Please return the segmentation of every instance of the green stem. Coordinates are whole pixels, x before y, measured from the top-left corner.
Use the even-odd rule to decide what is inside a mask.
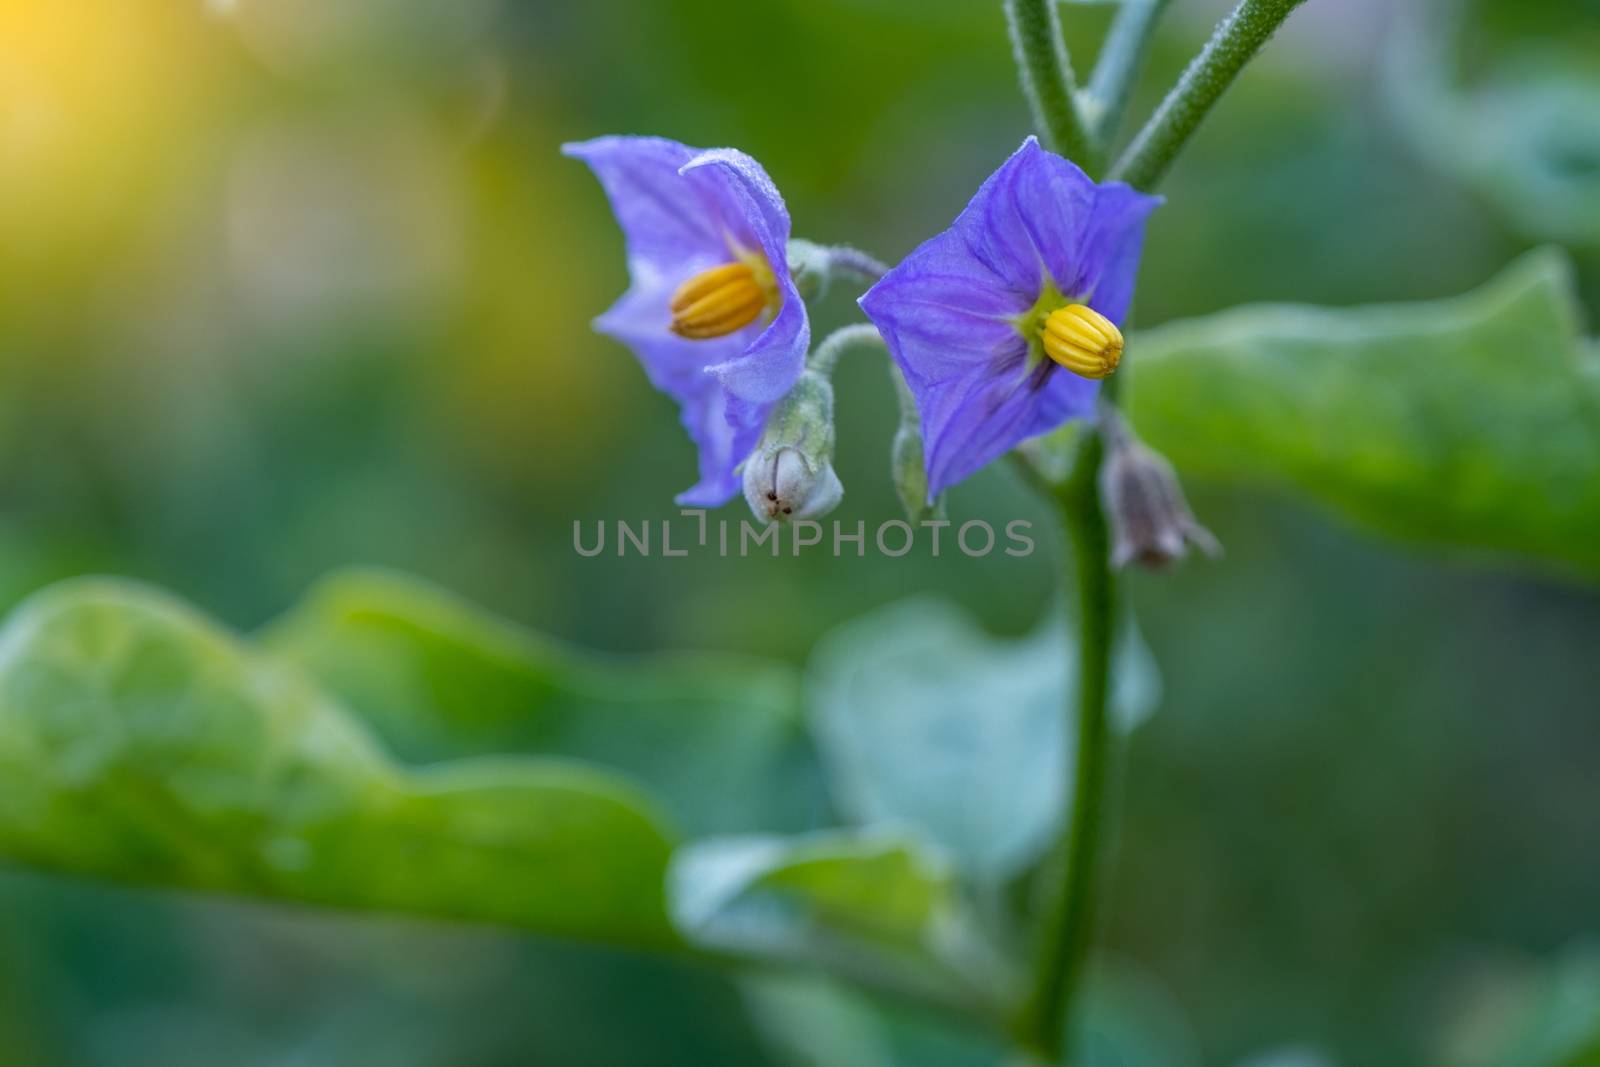
[[[887,265],[866,253],[852,247],[840,245],[826,247],[830,273],[837,277],[841,277],[869,284],[876,283],[890,269]]]
[[[1012,1034],[1022,1050],[1050,1064],[1060,1064],[1070,1043],[1074,1008],[1093,940],[1097,878],[1111,752],[1107,712],[1117,587],[1110,564],[1110,533],[1097,486],[1105,447],[1098,429],[1085,433],[1070,476],[1053,491],[1071,544],[1078,587],[1078,675],[1071,806],[1051,869],[1058,880],[1038,927],[1038,945],[1028,994],[1012,1021]],[[1057,146],[1094,171],[1095,138],[1108,136],[1125,106],[1131,84],[1165,0],[1149,0],[1120,14],[1093,78],[1091,98],[1097,102],[1093,135],[1086,131],[1077,107],[1053,0],[1005,0],[1017,59],[1037,123]],[[1110,174],[1143,190],[1154,186],[1238,73],[1302,0],[1239,0]],[[1105,397],[1112,400],[1117,382],[1111,381]]]
[[[1171,0],[1124,0],[1105,41],[1088,85],[1088,106],[1091,134],[1102,144],[1108,143],[1119,127],[1156,26]]]
[[[852,348],[869,346],[884,347],[884,342],[876,326],[869,323],[859,323],[841,327],[832,332],[814,348],[807,361],[807,368],[831,379],[836,365],[843,353]]]
[[[1005,0],[1005,11],[1023,88],[1032,108],[1035,125],[1042,135],[1047,147],[1073,160],[1090,173],[1096,172],[1100,164],[1098,148],[1085,127],[1074,100],[1073,76],[1057,12],[1057,0]]]
[[[1071,476],[1056,494],[1073,552],[1079,599],[1077,638],[1078,682],[1070,817],[1057,851],[1058,890],[1041,922],[1031,989],[1013,1028],[1020,1044],[1049,1063],[1059,1063],[1068,1040],[1072,1010],[1092,943],[1097,862],[1100,850],[1110,749],[1107,715],[1116,591],[1109,559],[1109,533],[1097,486],[1104,448],[1099,432],[1086,432]]]
[[[1249,61],[1297,6],[1305,0],[1242,0],[1222,22],[1109,175],[1143,190],[1156,185],[1215,103]]]

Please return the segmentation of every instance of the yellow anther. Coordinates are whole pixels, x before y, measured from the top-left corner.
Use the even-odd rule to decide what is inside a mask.
[[[1072,304],[1053,311],[1047,318],[1040,332],[1045,353],[1058,364],[1086,378],[1103,379],[1116,370],[1124,349],[1124,339],[1116,325],[1094,310],[1082,304]]]
[[[708,339],[728,335],[750,324],[762,315],[772,298],[769,288],[762,285],[755,268],[746,262],[732,262],[698,273],[682,284],[673,295],[670,306],[673,316],[671,331],[687,339]]]

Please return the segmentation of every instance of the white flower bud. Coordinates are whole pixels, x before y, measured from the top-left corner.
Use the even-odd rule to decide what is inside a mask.
[[[757,519],[782,522],[791,520],[816,518],[833,510],[842,499],[843,487],[830,464],[824,462],[814,465],[795,448],[781,447],[775,453],[757,452],[745,465],[744,494]]]
[[[743,466],[744,495],[756,519],[779,522],[817,518],[833,510],[843,498],[843,488],[831,464],[834,440],[832,386],[824,375],[808,370],[773,411],[759,444]]]
[[[943,494],[935,501],[929,502],[924,447],[919,416],[914,398],[897,369],[890,369],[900,403],[901,420],[892,444],[891,467],[897,494],[910,522],[914,524],[943,516]]]

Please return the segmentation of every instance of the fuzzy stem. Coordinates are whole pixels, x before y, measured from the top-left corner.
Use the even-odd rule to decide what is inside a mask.
[[[888,266],[865,252],[848,246],[827,246],[828,264],[830,273],[837,277],[844,277],[868,283],[876,283],[889,270]]]
[[[1105,41],[1090,80],[1087,91],[1091,133],[1102,144],[1108,143],[1117,131],[1156,26],[1171,0],[1124,0]]]
[[[1083,435],[1070,477],[1046,490],[1058,505],[1072,549],[1078,591],[1076,708],[1069,708],[1075,728],[1071,806],[1050,869],[1057,880],[1040,923],[1031,985],[1010,1026],[1020,1049],[1048,1064],[1059,1064],[1070,1045],[1074,1008],[1093,940],[1097,878],[1111,755],[1107,710],[1117,589],[1110,561],[1110,535],[1097,484],[1106,446],[1098,427]],[[1235,76],[1302,0],[1240,0],[1110,174],[1144,190],[1155,185]],[[1076,107],[1052,0],[1006,0],[1019,68],[1039,126],[1070,153],[1094,145]],[[1123,107],[1137,65],[1165,0],[1150,0],[1139,13],[1122,12],[1093,81],[1102,110],[1095,116],[1095,137],[1108,135]],[[1116,380],[1103,391],[1108,402],[1116,396]]]
[[[851,348],[869,346],[883,347],[884,342],[876,327],[868,323],[858,323],[839,328],[831,333],[814,348],[808,360],[807,369],[830,379],[838,360],[843,353]]]
[[[1055,494],[1072,548],[1078,591],[1077,647],[1078,679],[1075,709],[1068,708],[1077,730],[1073,750],[1073,788],[1068,821],[1056,850],[1057,891],[1040,923],[1031,990],[1012,1027],[1023,1048],[1051,1063],[1060,1063],[1068,1040],[1074,1002],[1093,940],[1094,900],[1110,758],[1107,708],[1110,682],[1116,590],[1109,559],[1109,533],[1098,490],[1098,475],[1105,447],[1097,430],[1085,434],[1071,475]]]
[[[1074,100],[1073,76],[1057,12],[1057,0],[1005,0],[1006,15],[1023,89],[1031,106],[1036,127],[1041,133],[1047,147],[1071,159],[1091,173],[1097,172],[1100,164],[1098,148],[1085,127]]]
[[[1173,89],[1112,170],[1110,176],[1142,189],[1154,188],[1215,103],[1247,63],[1303,0],[1241,0],[1220,24],[1199,55],[1188,66]]]

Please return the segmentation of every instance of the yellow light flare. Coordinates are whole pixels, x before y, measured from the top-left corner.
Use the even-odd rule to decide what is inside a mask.
[[[98,3],[52,0],[0,0],[0,223],[10,250],[38,265],[69,262],[80,252],[102,259],[124,224],[141,225],[161,198],[158,179],[195,159],[176,148],[195,141],[191,127],[208,100],[206,45],[216,26],[197,5],[131,2]]]

